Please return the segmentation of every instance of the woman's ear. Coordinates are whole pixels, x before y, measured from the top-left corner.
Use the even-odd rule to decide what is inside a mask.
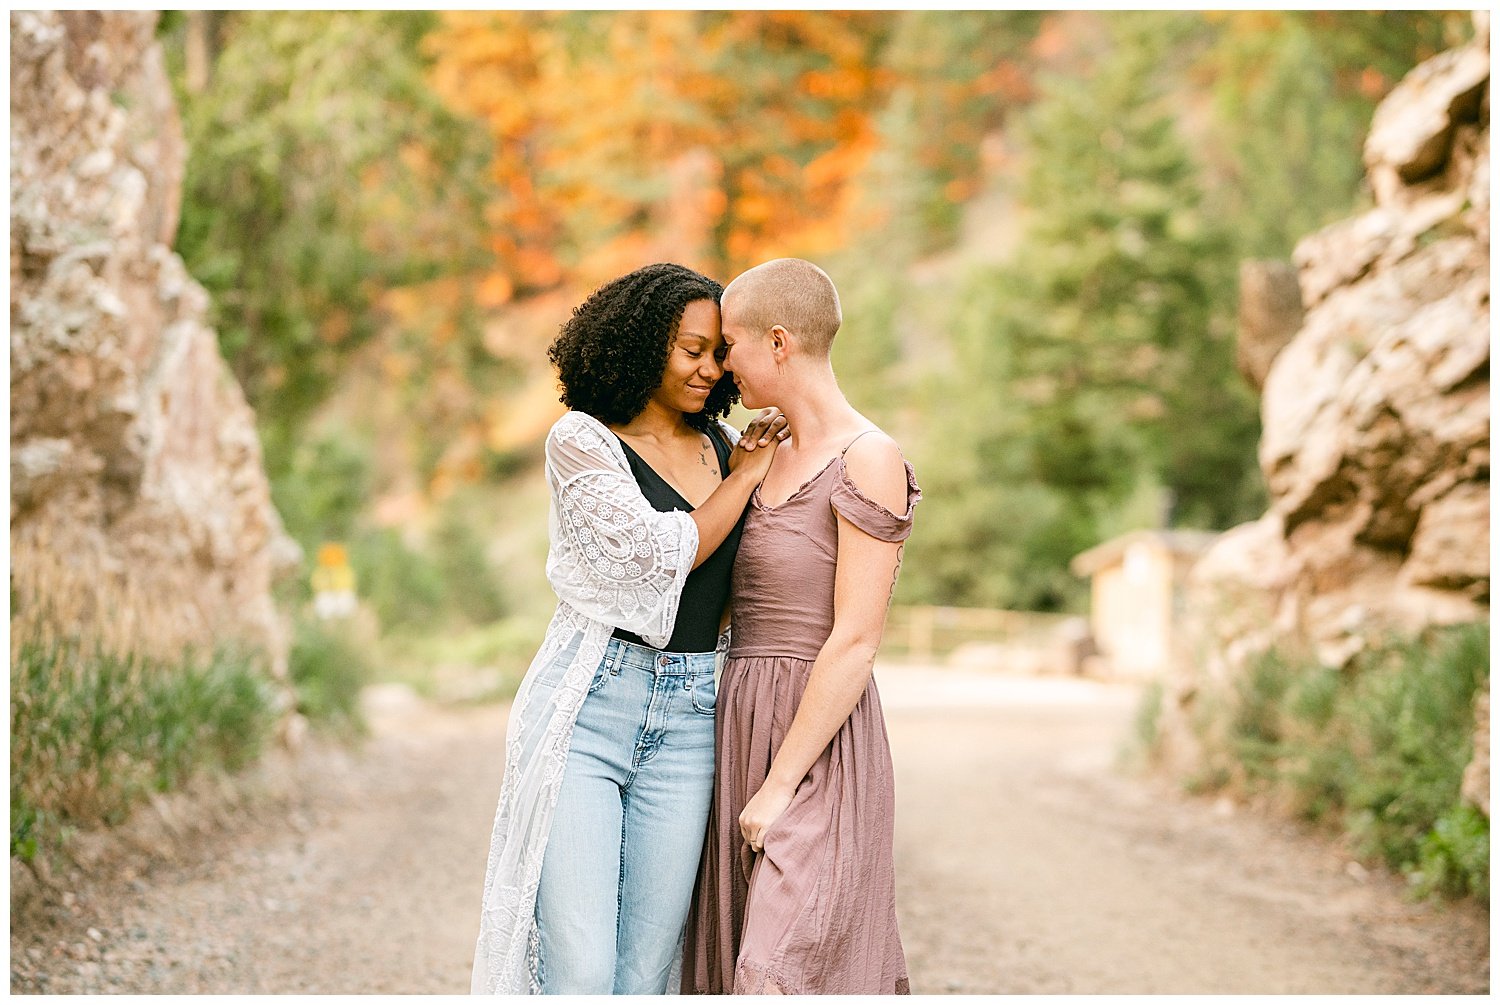
[[[780,324],[772,326],[769,332],[770,346],[773,357],[779,362],[785,361],[790,341],[788,331]]]

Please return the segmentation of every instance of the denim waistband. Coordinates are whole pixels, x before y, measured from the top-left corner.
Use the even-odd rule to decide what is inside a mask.
[[[605,661],[610,668],[621,667],[632,667],[658,675],[675,676],[687,676],[714,671],[716,652],[694,653],[680,653],[666,652],[614,637],[606,648]]]

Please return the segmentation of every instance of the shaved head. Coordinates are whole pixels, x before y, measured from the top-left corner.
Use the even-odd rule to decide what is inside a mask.
[[[762,334],[777,324],[782,326],[801,347],[814,355],[827,356],[842,319],[840,302],[835,286],[824,271],[809,261],[784,257],[761,264],[741,274],[725,288],[721,301],[727,306],[732,302],[736,315],[748,327]]]

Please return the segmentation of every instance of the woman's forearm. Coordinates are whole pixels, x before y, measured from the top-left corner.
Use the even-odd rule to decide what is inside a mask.
[[[809,680],[787,733],[774,758],[765,785],[792,792],[850,716],[863,694],[869,681],[878,644],[856,639],[839,639],[835,634],[823,646],[809,674]]]
[[[698,528],[699,543],[692,568],[697,568],[721,545],[739,520],[758,481],[758,477],[746,466],[731,472],[704,503],[689,513]]]

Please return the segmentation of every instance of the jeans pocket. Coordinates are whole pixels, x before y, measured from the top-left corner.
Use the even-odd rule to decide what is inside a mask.
[[[690,677],[687,685],[693,710],[700,714],[712,716],[716,713],[717,687],[714,674],[710,671],[700,673]]]
[[[591,695],[600,690],[612,675],[611,671],[613,661],[610,655],[606,654],[596,671],[587,693]]]

